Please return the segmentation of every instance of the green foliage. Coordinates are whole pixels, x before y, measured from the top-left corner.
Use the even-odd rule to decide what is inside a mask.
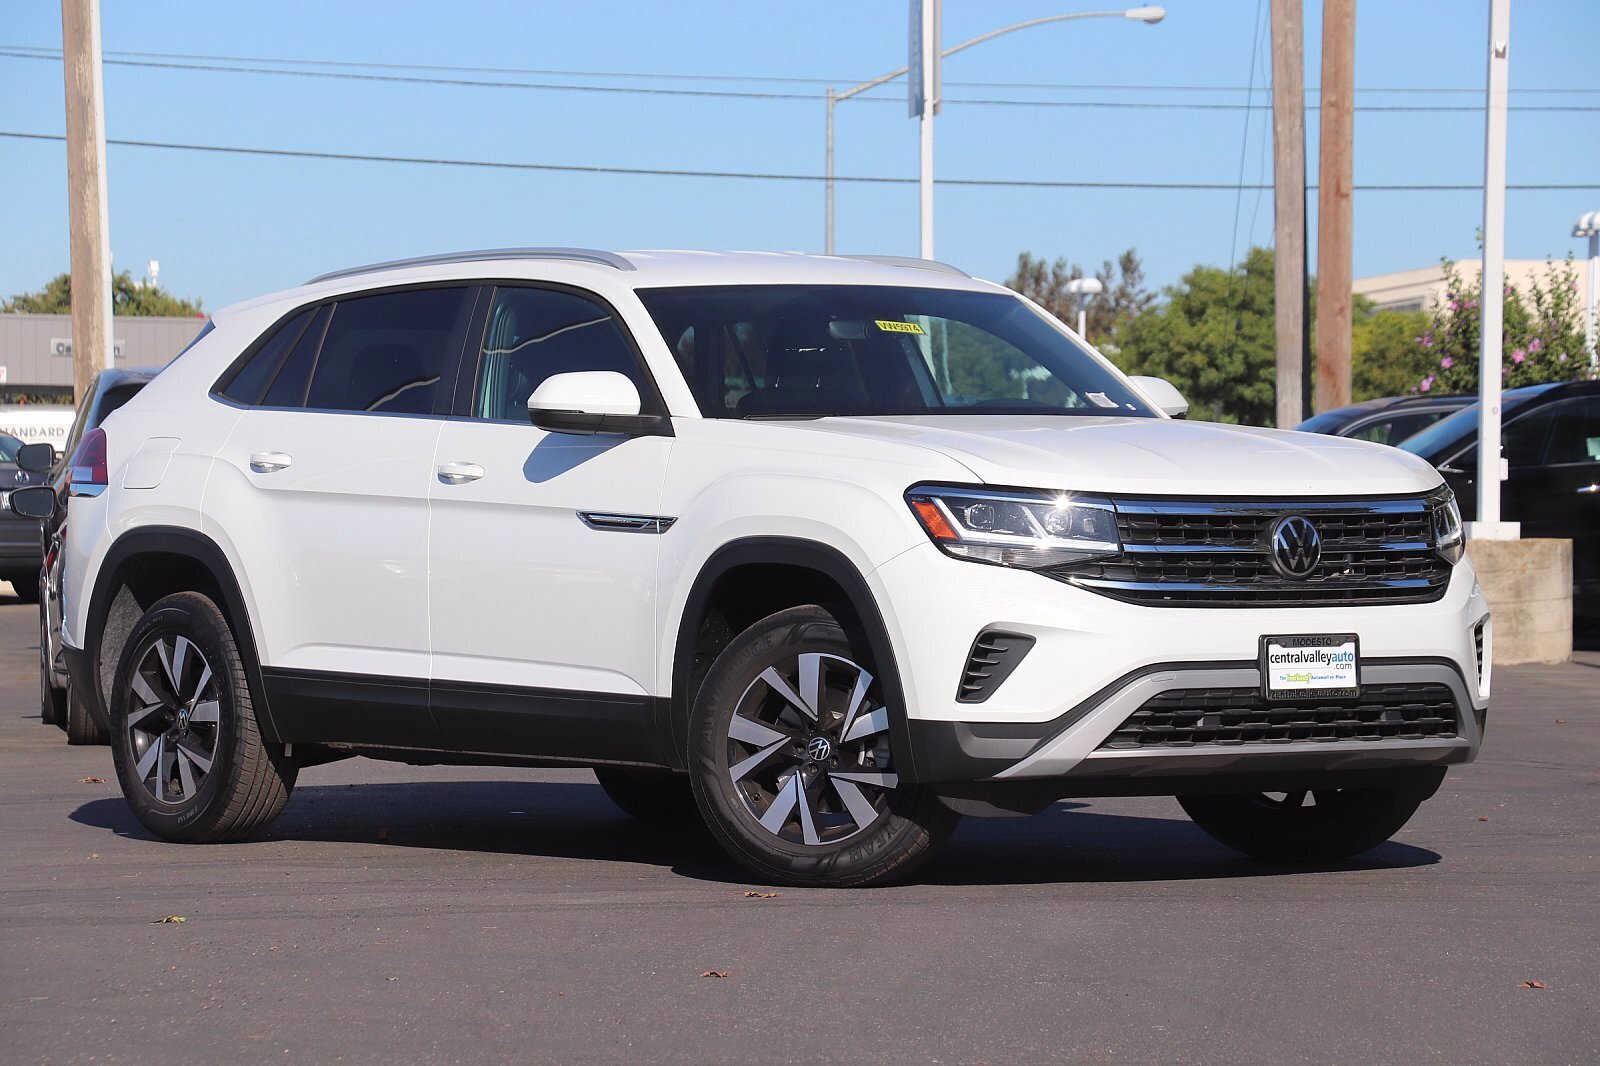
[[[1172,382],[1190,402],[1192,419],[1270,426],[1275,415],[1275,365],[1273,252],[1253,247],[1235,271],[1199,264],[1164,292],[1166,302],[1131,319],[1117,334],[1118,350],[1113,357],[1127,373],[1160,376]]]
[[[1577,378],[1588,373],[1588,369],[1576,276],[1570,257],[1561,265],[1547,259],[1544,277],[1533,279],[1526,298],[1513,286],[1506,284],[1503,295],[1503,386],[1508,388]],[[1480,353],[1482,276],[1463,279],[1452,260],[1444,260],[1445,292],[1415,343],[1427,354],[1427,370],[1412,386],[1413,391],[1477,392]]]
[[[113,275],[113,313],[117,315],[142,316],[191,317],[203,315],[200,301],[175,297],[162,288],[135,280],[127,270]],[[15,313],[69,314],[71,309],[71,274],[64,273],[52,278],[39,292],[18,294],[0,306],[0,313]]]
[[[1019,254],[1015,273],[1004,283],[1010,288],[1033,300],[1074,329],[1081,300],[1086,312],[1087,340],[1106,351],[1115,346],[1119,332],[1129,321],[1148,310],[1155,301],[1155,296],[1146,289],[1142,263],[1135,250],[1130,248],[1119,256],[1116,262],[1105,260],[1095,276],[1103,286],[1102,295],[1082,297],[1065,292],[1067,283],[1085,276],[1082,266],[1059,257],[1051,264],[1026,252]]]
[[[1436,361],[1430,352],[1418,344],[1417,339],[1427,326],[1428,316],[1420,311],[1376,311],[1370,299],[1358,295],[1355,299],[1352,348],[1353,400],[1358,401],[1385,396],[1403,395],[1414,390],[1417,382],[1435,366]]]

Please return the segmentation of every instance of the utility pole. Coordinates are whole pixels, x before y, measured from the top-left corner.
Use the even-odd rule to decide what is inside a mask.
[[[1484,196],[1479,387],[1479,431],[1476,468],[1477,484],[1476,522],[1469,528],[1469,536],[1479,539],[1519,539],[1520,524],[1501,521],[1501,483],[1507,475],[1507,461],[1502,455],[1502,394],[1505,216],[1510,0],[1491,0],[1489,12]]]
[[[1274,136],[1275,245],[1276,426],[1288,429],[1302,421],[1305,321],[1305,132],[1302,0],[1271,0],[1272,68]]]
[[[84,397],[97,370],[113,366],[112,305],[106,164],[106,153],[99,0],[62,0],[62,13],[70,235],[71,297],[75,399]]]
[[[1324,0],[1319,151],[1319,191],[1316,347],[1316,409],[1320,411],[1346,405],[1351,401],[1352,291],[1353,78],[1356,0]]]
[[[912,17],[919,23],[913,27],[912,44],[916,52],[909,64],[914,75],[911,81],[911,108],[920,121],[919,183],[919,256],[930,260],[934,253],[934,199],[933,148],[934,116],[941,107],[940,96],[942,90],[940,72],[941,0],[914,0],[911,6]]]

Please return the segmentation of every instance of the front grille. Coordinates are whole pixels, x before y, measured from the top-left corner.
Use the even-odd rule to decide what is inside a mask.
[[[1270,702],[1255,688],[1177,689],[1154,695],[1099,746],[1101,750],[1118,750],[1254,744],[1289,745],[1342,741],[1417,740],[1457,737],[1459,715],[1450,688],[1440,683],[1366,684],[1356,701]]]
[[[1116,499],[1117,520],[1124,551],[1113,559],[1053,571],[1051,575],[1122,600],[1155,605],[1190,606],[1332,606],[1428,602],[1443,596],[1451,568],[1432,548],[1430,501],[1422,496],[1352,502],[1318,501],[1225,502]],[[1321,557],[1311,573],[1302,578],[1284,576],[1273,565],[1270,540],[1277,519],[1302,514],[1315,525],[1321,538]]]

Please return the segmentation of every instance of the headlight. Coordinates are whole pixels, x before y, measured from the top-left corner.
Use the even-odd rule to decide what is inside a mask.
[[[1447,495],[1431,507],[1431,519],[1434,548],[1439,555],[1452,565],[1460,561],[1465,551],[1464,529],[1458,504],[1452,491],[1447,490]]]
[[[906,493],[906,499],[928,535],[947,554],[966,559],[1016,567],[1041,568],[1077,563],[1118,553],[1121,549],[1113,504],[1109,500],[1058,493],[991,490],[953,486],[919,486]]]

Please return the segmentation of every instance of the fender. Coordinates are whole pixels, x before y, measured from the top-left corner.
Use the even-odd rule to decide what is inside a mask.
[[[668,721],[661,723],[671,734],[662,739],[661,749],[672,757],[679,768],[687,768],[690,707],[688,697],[694,642],[711,593],[719,579],[731,569],[752,564],[790,565],[814,570],[833,580],[844,592],[862,628],[872,655],[890,717],[890,736],[902,780],[917,781],[905,711],[905,698],[894,653],[879,607],[863,575],[841,551],[823,543],[792,537],[747,537],[727,543],[714,552],[696,576],[679,620],[673,663],[671,698],[667,703]]]
[[[190,558],[201,564],[213,577],[224,601],[222,606],[231,621],[264,740],[275,744],[281,740],[269,708],[253,633],[253,625],[237,578],[222,548],[204,534],[189,528],[169,526],[143,526],[125,532],[109,547],[99,567],[89,606],[86,646],[83,656],[87,670],[96,683],[88,686],[91,708],[102,721],[109,721],[108,708],[103,705],[98,679],[104,623],[111,606],[110,578],[130,556],[142,553],[157,552]]]

